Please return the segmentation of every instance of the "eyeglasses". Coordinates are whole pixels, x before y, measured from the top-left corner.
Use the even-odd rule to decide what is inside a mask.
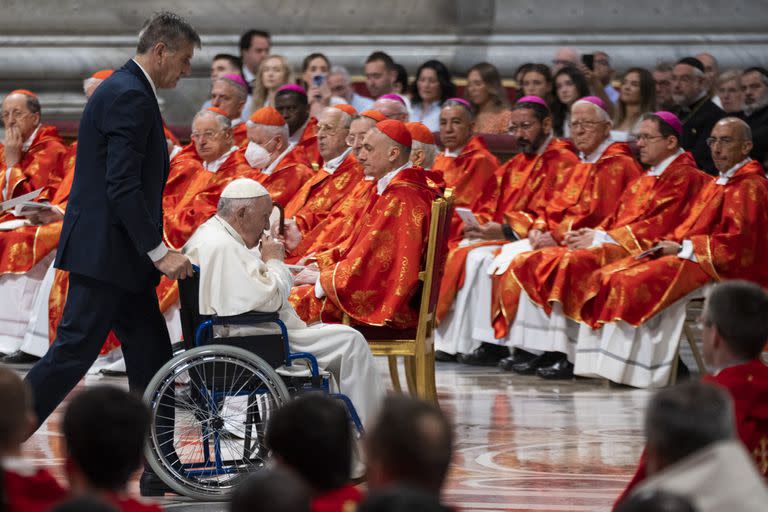
[[[215,131],[208,130],[203,132],[192,132],[190,136],[191,140],[195,141],[196,140],[212,139],[219,135],[219,134],[223,132],[219,131],[215,132]]]
[[[330,125],[326,124],[318,124],[317,127],[317,132],[318,134],[322,132],[328,133],[330,135],[334,135],[338,132],[339,128],[340,127],[334,127]]]
[[[345,140],[346,144],[350,147],[354,147],[358,141],[362,141],[365,135],[364,133],[358,134],[354,134],[350,133],[346,138]]]
[[[706,139],[706,143],[709,147],[713,147],[717,144],[724,146],[729,146],[734,143],[743,141],[740,139],[735,139],[731,137],[722,137],[720,138],[710,137]]]
[[[569,124],[570,128],[573,130],[583,129],[587,131],[593,131],[600,125],[605,124],[605,121],[570,121]]]
[[[636,137],[637,142],[649,142],[657,139],[661,139],[665,137],[663,135],[655,136],[644,134],[638,134]]]
[[[527,131],[534,127],[536,123],[529,122],[525,122],[518,125],[516,124],[509,124],[508,131],[510,134],[519,131]]]

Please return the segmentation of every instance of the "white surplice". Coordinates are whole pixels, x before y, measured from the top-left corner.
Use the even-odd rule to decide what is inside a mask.
[[[253,312],[277,312],[288,329],[291,350],[313,353],[322,369],[331,373],[341,392],[349,396],[364,424],[377,412],[384,394],[384,387],[367,343],[361,334],[350,326],[318,324],[309,327],[302,321],[288,301],[293,282],[293,276],[285,264],[277,260],[263,261],[256,250],[249,250],[236,230],[219,216],[214,216],[199,227],[184,247],[184,252],[193,263],[200,266],[200,285],[199,294],[200,314],[230,316]],[[214,336],[237,336],[261,333],[270,327],[222,326],[215,329]]]

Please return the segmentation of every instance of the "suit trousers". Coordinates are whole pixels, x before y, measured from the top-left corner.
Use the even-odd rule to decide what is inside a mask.
[[[172,357],[171,345],[165,321],[160,311],[154,286],[149,285],[139,293],[130,292],[111,284],[71,272],[68,296],[55,340],[43,358],[30,370],[25,379],[31,387],[38,421],[41,425],[84,376],[97,357],[111,328],[121,342],[127,370],[130,391],[141,394],[157,371]]]

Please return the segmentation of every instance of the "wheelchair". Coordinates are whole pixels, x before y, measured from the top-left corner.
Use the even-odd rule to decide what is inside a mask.
[[[363,435],[363,426],[348,396],[330,393],[330,375],[320,372],[316,358],[310,353],[290,351],[287,328],[276,313],[251,313],[228,317],[204,316],[199,313],[199,268],[195,267],[195,275],[179,282],[180,310],[184,349],[164,365],[151,380],[144,394],[144,400],[151,412],[150,430],[145,452],[147,463],[174,492],[194,499],[208,501],[223,501],[248,474],[262,468],[268,463],[270,454],[265,444],[266,429],[272,414],[294,396],[309,392],[322,392],[343,402],[358,435]],[[279,333],[219,338],[213,338],[213,326],[256,326],[272,324],[279,328]],[[302,360],[310,371],[299,376],[281,376],[275,369],[287,369]]]

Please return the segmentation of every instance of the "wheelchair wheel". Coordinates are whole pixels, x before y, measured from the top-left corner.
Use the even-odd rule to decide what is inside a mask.
[[[151,411],[150,433],[145,452],[147,461],[160,478],[175,492],[198,500],[226,500],[231,492],[248,474],[263,468],[269,455],[264,443],[267,423],[275,411],[291,399],[282,380],[272,367],[259,357],[241,348],[223,345],[209,345],[187,351],[175,357],[163,366],[153,378],[145,391],[144,398]]]

